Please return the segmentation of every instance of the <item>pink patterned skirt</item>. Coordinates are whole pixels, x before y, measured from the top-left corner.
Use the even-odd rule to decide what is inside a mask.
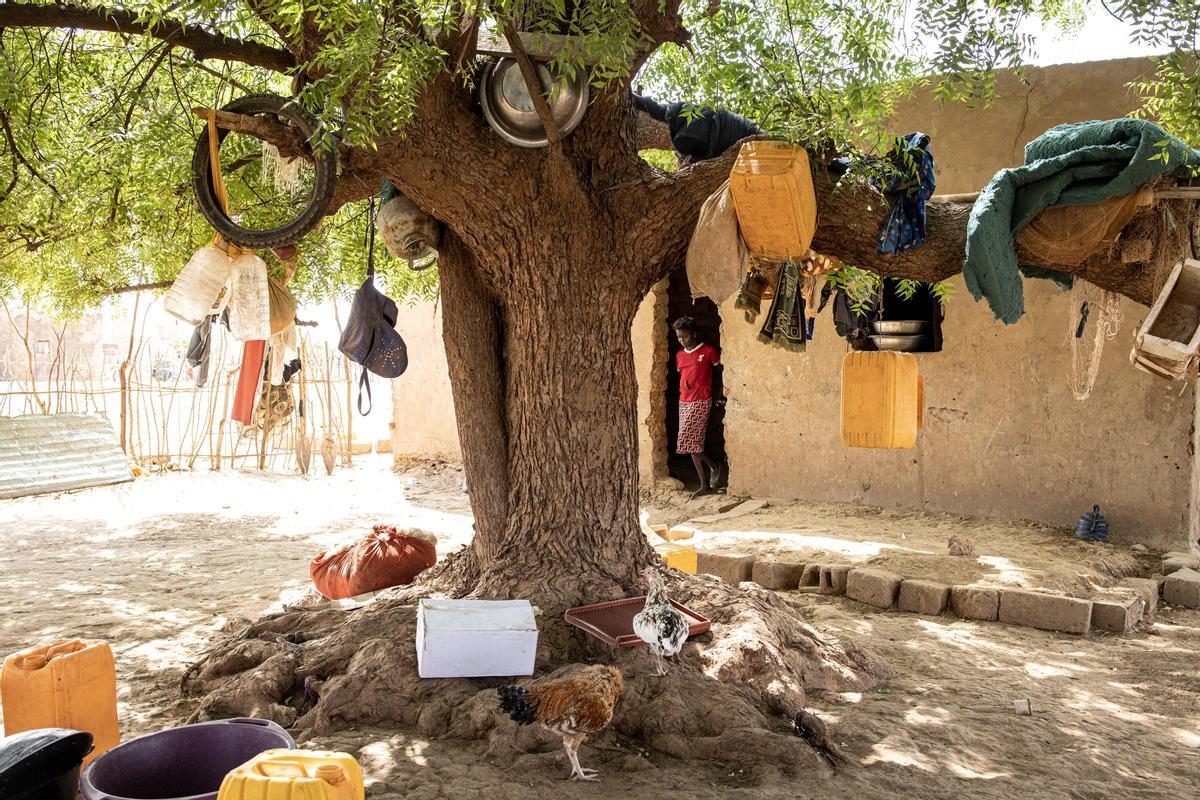
[[[677,454],[698,454],[704,452],[709,417],[712,405],[712,398],[688,402],[679,402],[679,425],[677,439]]]

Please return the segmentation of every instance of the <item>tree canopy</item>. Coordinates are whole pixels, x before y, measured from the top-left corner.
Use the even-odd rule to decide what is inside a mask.
[[[1137,89],[1146,100],[1144,110],[1186,140],[1200,143],[1200,73],[1194,56],[1200,27],[1200,0],[1112,0],[1100,6],[1077,0],[784,0],[690,0],[679,6],[630,0],[461,3],[456,0],[371,3],[360,0],[133,0],[114,6],[0,2],[0,292],[42,296],[66,311],[90,305],[116,287],[169,280],[212,234],[196,210],[190,183],[192,147],[204,123],[190,109],[218,106],[240,94],[263,91],[288,94],[294,75],[306,75],[299,97],[347,145],[367,149],[410,123],[424,87],[446,71],[469,86],[477,74],[478,57],[454,57],[476,24],[501,32],[507,27],[578,36],[578,47],[563,49],[554,60],[565,71],[588,69],[595,92],[623,91],[628,84],[665,97],[727,108],[756,120],[773,135],[842,152],[887,148],[885,123],[893,101],[920,81],[934,82],[940,97],[987,103],[995,70],[1029,61],[1039,44],[1028,30],[1077,27],[1087,13],[1108,13],[1130,22],[1138,41],[1174,50]],[[363,203],[345,203],[303,242],[304,265],[295,282],[300,295],[320,298],[360,282],[365,263]],[[428,297],[436,288],[433,272],[413,273],[386,259],[382,266],[393,293]],[[470,153],[447,153],[446,158],[472,158]]]

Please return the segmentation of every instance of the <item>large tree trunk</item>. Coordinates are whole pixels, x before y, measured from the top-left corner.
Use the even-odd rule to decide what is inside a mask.
[[[890,674],[887,664],[853,644],[825,636],[804,622],[786,600],[772,592],[740,590],[714,579],[670,573],[669,594],[710,617],[714,632],[689,643],[666,678],[655,677],[647,649],[614,650],[562,621],[566,608],[644,593],[639,569],[659,562],[638,522],[636,386],[630,329],[639,301],[668,258],[678,259],[696,198],[687,194],[623,212],[654,219],[637,231],[606,203],[605,193],[586,190],[560,153],[530,158],[531,176],[511,175],[518,197],[505,193],[488,212],[505,236],[480,242],[449,224],[440,262],[445,343],[476,529],[473,544],[423,576],[412,588],[394,590],[359,612],[307,611],[264,619],[222,644],[184,678],[185,693],[203,696],[197,718],[250,713],[318,732],[359,723],[405,722],[428,734],[486,737],[496,755],[506,758],[550,744],[544,733],[517,728],[496,713],[491,681],[420,681],[414,668],[415,600],[434,593],[485,598],[527,598],[540,609],[538,673],[551,675],[580,661],[612,663],[624,670],[627,688],[613,726],[667,753],[825,770],[825,763],[789,729],[787,718],[806,703],[807,691],[865,689]],[[312,709],[302,700],[305,679],[320,686],[321,699]],[[281,640],[289,633],[302,633],[300,646]]]

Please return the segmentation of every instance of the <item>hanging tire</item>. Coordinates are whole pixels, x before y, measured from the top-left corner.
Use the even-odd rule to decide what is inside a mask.
[[[229,242],[248,248],[263,249],[285,246],[296,243],[322,220],[332,198],[337,172],[337,156],[334,147],[322,147],[313,149],[314,173],[312,196],[301,214],[282,226],[260,230],[244,228],[226,215],[218,200],[213,186],[209,151],[208,124],[200,132],[193,155],[193,188],[202,214],[214,229]],[[318,120],[293,99],[269,94],[255,94],[236,99],[220,110],[248,115],[267,114],[283,119],[296,128],[306,142],[312,142],[320,129]],[[218,127],[217,136],[220,143],[230,131]]]

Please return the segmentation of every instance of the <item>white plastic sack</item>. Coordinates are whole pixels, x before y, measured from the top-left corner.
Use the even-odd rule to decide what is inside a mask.
[[[686,270],[693,297],[706,296],[718,305],[738,290],[746,268],[748,252],[740,236],[737,217],[728,179],[724,184],[706,200],[701,209],[700,216],[686,254]]]
[[[251,253],[245,253],[232,260],[232,287],[229,308],[229,325],[232,336],[240,341],[267,340],[271,337],[268,271],[265,261]]]
[[[223,287],[229,282],[232,272],[232,261],[224,251],[211,243],[197,251],[187,263],[168,291],[164,299],[164,307],[167,312],[191,325],[198,325],[209,314],[218,298]]]

